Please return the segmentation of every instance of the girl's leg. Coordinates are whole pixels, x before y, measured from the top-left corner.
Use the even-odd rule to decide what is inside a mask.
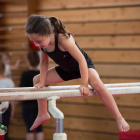
[[[47,101],[44,99],[39,99],[38,102],[38,111],[39,109],[38,115],[35,121],[30,130],[32,130],[36,128],[45,121],[49,120],[50,118],[50,116],[48,112],[47,111]],[[47,74],[46,81],[46,85],[58,83],[65,81],[63,80],[62,79],[58,74],[55,69],[56,68],[52,68],[50,69],[49,69]],[[33,82],[35,84],[39,83],[40,79],[40,75],[38,75],[34,77]]]
[[[44,140],[44,133],[43,132],[40,132],[36,133],[36,140]]]
[[[26,140],[35,140],[33,131],[32,133],[26,133]]]
[[[120,113],[118,108],[113,97],[110,92],[105,86],[102,81],[101,81],[99,76],[97,72],[95,72],[97,71],[91,68],[88,69],[89,75],[89,83],[94,90],[95,88],[95,90],[98,94],[101,100],[112,113],[114,116],[118,124],[119,130],[122,131],[127,131],[129,130],[129,126],[122,116],[121,113]]]

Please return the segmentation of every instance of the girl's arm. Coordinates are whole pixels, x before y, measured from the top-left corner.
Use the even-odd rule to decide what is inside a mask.
[[[49,60],[48,56],[43,52],[41,50],[41,54],[40,67],[40,82],[38,84],[34,85],[34,86],[38,88],[38,92],[40,89],[40,88],[45,86],[46,82],[47,72],[48,72]]]
[[[14,65],[10,65],[10,70],[16,70],[18,67],[20,63],[20,58],[19,61],[18,59]]]
[[[59,39],[59,45],[60,45],[71,54],[74,59],[76,59],[79,64],[79,66],[81,77],[81,90],[82,96],[84,93],[86,97],[88,93],[89,95],[88,82],[88,70],[87,63],[85,59],[85,58],[76,45],[74,40],[72,36],[69,38],[65,37],[64,35],[60,34]]]

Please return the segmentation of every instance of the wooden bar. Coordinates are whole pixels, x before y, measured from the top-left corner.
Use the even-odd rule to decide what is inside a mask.
[[[79,85],[67,85],[69,86],[65,85],[67,86],[50,86],[41,88],[40,91],[50,91],[65,90],[76,90],[81,86]],[[20,87],[16,88],[0,88],[0,93],[15,92],[26,92],[37,91],[37,88],[35,87]],[[121,83],[109,84],[105,84],[106,87],[109,88],[126,87],[138,87],[140,86],[140,82],[136,82],[132,83]],[[91,88],[93,87],[89,86],[90,89],[93,89]]]
[[[51,86],[53,87],[42,88],[42,91],[35,91],[36,89],[36,87],[22,88],[17,88],[5,89],[1,88],[0,91],[0,101],[8,101],[15,100],[13,101],[31,100],[42,99],[46,99],[52,96],[59,96],[60,98],[77,97],[83,97],[79,89],[76,89],[80,86],[61,86],[55,87]],[[108,88],[112,95],[129,94],[139,94],[140,92],[140,87],[139,85],[140,83],[136,83],[128,84],[128,87],[126,83],[122,84],[117,84],[105,85],[109,87],[110,85],[110,88]],[[90,88],[90,91],[89,96],[97,96],[98,94],[94,90]],[[115,86],[117,87],[114,87]]]

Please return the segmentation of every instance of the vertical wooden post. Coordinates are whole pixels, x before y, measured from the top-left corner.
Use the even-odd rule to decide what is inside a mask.
[[[28,0],[28,16],[32,15],[30,14],[35,14],[36,10],[36,0]]]
[[[28,16],[29,16],[36,13],[36,0],[28,0]],[[29,50],[33,50],[31,42],[28,40],[28,42]]]

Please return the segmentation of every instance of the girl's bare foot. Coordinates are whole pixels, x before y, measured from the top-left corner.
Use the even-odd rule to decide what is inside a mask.
[[[120,131],[126,132],[129,131],[130,128],[128,124],[125,120],[124,118],[120,118],[122,119],[117,120],[118,126]]]
[[[38,115],[34,123],[30,129],[31,131],[38,127],[40,125],[44,122],[50,119],[50,116],[48,112],[47,114],[40,116]]]

